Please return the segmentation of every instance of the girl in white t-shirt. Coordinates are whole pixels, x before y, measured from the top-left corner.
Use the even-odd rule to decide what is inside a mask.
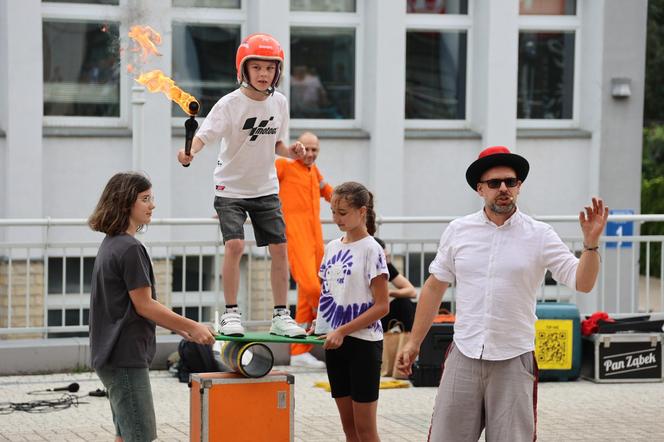
[[[376,420],[376,416],[383,342],[383,335],[380,320],[389,310],[387,277],[388,273],[384,252],[372,236],[375,232],[375,213],[373,207],[373,196],[362,184],[347,181],[334,189],[331,201],[333,220],[344,234],[342,238],[331,241],[326,247],[319,273],[322,283],[322,288],[315,329],[315,334],[325,334],[326,361],[332,396],[336,401],[347,440],[379,441]]]

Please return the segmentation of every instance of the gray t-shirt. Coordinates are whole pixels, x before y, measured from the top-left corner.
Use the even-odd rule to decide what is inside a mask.
[[[156,299],[154,284],[154,275],[149,255],[143,245],[133,236],[124,233],[116,236],[106,236],[100,246],[94,265],[92,276],[90,306],[90,343],[92,367],[96,369],[106,366],[129,368],[145,368],[149,366],[155,354],[156,348],[155,332],[156,324],[137,313],[130,299],[129,291],[145,287],[151,287],[152,298]]]

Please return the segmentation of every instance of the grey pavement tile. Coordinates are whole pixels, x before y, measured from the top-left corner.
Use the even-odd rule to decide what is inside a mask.
[[[587,381],[542,383],[539,387],[538,439],[545,442],[567,440],[647,441],[664,440],[664,409],[661,404],[664,393],[664,383],[634,384],[595,384]],[[33,399],[27,392],[77,382],[81,385],[79,406],[50,413],[37,414],[18,412],[0,416],[0,441],[26,441],[26,434],[35,435],[35,440],[112,440],[114,429],[107,399],[83,396],[88,392],[100,388],[101,384],[93,373],[70,373],[45,375],[0,377],[0,396],[4,401],[25,402]],[[424,441],[428,432],[436,389],[429,387],[381,390],[378,411],[378,427],[383,441]],[[313,387],[314,382],[327,380],[325,372],[294,368],[295,382],[295,440],[303,442],[331,442],[344,440],[335,403],[326,391]],[[187,441],[189,432],[189,390],[186,384],[180,383],[166,371],[152,371],[151,379],[159,428],[159,441]]]

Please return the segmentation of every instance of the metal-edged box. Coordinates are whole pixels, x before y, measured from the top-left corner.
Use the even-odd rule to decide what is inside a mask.
[[[626,382],[661,382],[663,378],[662,364],[664,357],[662,345],[662,333],[614,333],[610,334],[596,334],[583,338],[583,355],[582,376],[595,382],[609,383]]]
[[[204,373],[192,374],[190,380],[190,441],[210,442],[215,441],[251,442],[264,441],[285,442],[294,440],[294,377],[286,373],[274,371],[261,378],[247,378],[235,373]]]
[[[564,381],[577,379],[581,371],[581,345],[580,314],[576,305],[569,303],[547,302],[539,302],[536,307],[536,315],[538,319],[535,325],[535,353],[539,369],[539,381]]]

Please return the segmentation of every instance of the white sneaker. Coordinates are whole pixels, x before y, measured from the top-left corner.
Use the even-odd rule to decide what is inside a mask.
[[[292,355],[290,358],[290,365],[296,367],[319,368],[325,368],[326,364],[322,361],[315,358],[311,353],[307,352],[302,354],[296,355]]]
[[[224,335],[231,336],[236,336],[240,337],[244,335],[244,329],[241,323],[241,314],[236,310],[231,309],[229,312],[228,310],[220,317],[220,328],[219,332]]]
[[[294,338],[302,338],[306,337],[306,331],[295,322],[291,317],[288,309],[280,309],[277,314],[273,316],[270,330],[270,334]]]

